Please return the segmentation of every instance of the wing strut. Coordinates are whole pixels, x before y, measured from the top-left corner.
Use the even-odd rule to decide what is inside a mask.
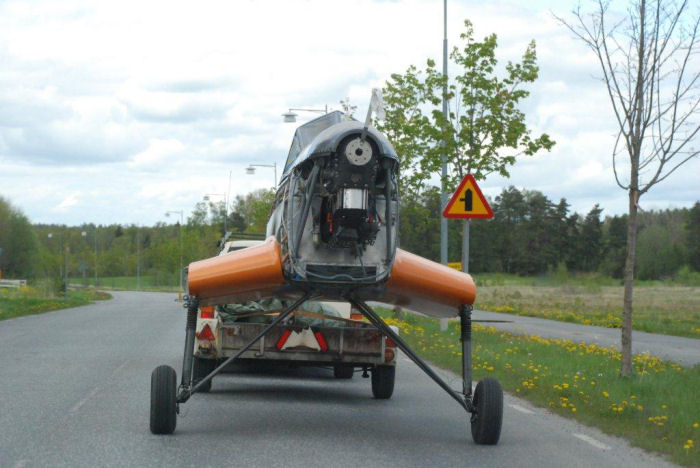
[[[419,356],[407,345],[401,337],[397,334],[363,301],[351,297],[347,299],[377,328],[384,334],[393,340],[400,349],[422,370],[464,408],[468,413],[475,413],[475,409],[472,403],[471,376],[471,306],[465,305],[461,308],[460,317],[464,316],[461,322],[462,327],[463,369],[463,393],[459,393],[453,389]]]

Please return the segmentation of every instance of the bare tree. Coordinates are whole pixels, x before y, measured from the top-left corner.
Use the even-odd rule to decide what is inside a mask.
[[[609,8],[610,2],[598,0],[595,11],[583,14],[580,7],[573,11],[573,22],[568,22],[561,18],[556,18],[587,45],[597,56],[618,126],[618,134],[612,153],[614,174],[617,183],[629,195],[629,216],[627,236],[627,252],[624,275],[624,300],[621,338],[622,356],[621,375],[626,376],[633,373],[631,346],[633,285],[637,232],[637,215],[640,197],[669,176],[687,161],[699,154],[696,145],[699,130],[698,115],[700,108],[697,36],[699,21],[697,12],[691,12],[687,1],[645,0],[632,1],[625,15],[617,15]]]

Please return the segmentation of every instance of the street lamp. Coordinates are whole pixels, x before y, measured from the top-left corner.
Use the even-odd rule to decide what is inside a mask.
[[[94,264],[94,283],[95,289],[98,285],[98,258],[97,235],[97,225],[94,228],[94,253],[95,257]],[[80,235],[87,238],[87,231],[82,231]]]
[[[328,113],[328,107],[326,104],[324,109],[297,108],[289,108],[288,112],[282,114],[284,123],[292,123],[296,122],[296,117],[299,115],[294,112],[295,111],[308,112],[312,112],[326,114]]]
[[[82,258],[81,262],[80,269],[83,275],[83,287],[87,287],[87,277],[86,275],[88,267],[85,261],[85,255],[84,252],[81,256]],[[81,231],[81,237],[87,239],[87,232],[85,231]]]
[[[182,210],[170,210],[165,213],[165,216],[168,217],[172,214],[180,214],[179,235],[179,242],[180,258],[179,281],[179,287],[180,291],[183,291],[183,280],[182,282],[183,276],[183,248],[182,229],[183,219],[184,215]]]
[[[276,162],[272,164],[250,164],[246,169],[246,173],[250,175],[256,174],[255,173],[255,168],[258,167],[265,167],[274,168],[274,187],[277,187],[277,167]]]
[[[62,233],[57,233],[60,239],[60,251],[62,251],[64,255],[64,262],[62,275],[62,282],[63,286],[64,296],[65,298],[67,295],[67,284],[68,286],[67,277],[67,247],[64,251],[63,238]],[[54,235],[53,233],[48,233],[47,238],[52,239]]]

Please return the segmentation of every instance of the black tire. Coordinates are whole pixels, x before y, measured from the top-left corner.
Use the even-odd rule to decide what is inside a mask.
[[[471,430],[473,439],[476,444],[485,445],[493,445],[497,444],[500,437],[503,415],[503,391],[498,380],[491,378],[486,378],[478,382],[473,397],[473,403],[475,410],[471,418]]]
[[[395,380],[395,366],[389,366],[379,365],[374,367],[371,377],[372,385],[372,392],[375,399],[390,399],[393,393]]]
[[[217,361],[213,359],[206,359],[194,357],[193,373],[194,385],[195,385],[201,380],[215,369],[217,364]],[[206,393],[210,391],[212,384],[212,380],[211,380],[197,390],[200,392]]]
[[[345,365],[334,365],[334,377],[338,379],[351,379],[354,374],[354,367]]]
[[[175,370],[171,366],[162,365],[153,370],[151,377],[151,396],[150,419],[150,429],[153,434],[171,434],[175,430],[176,424],[176,414],[177,410],[176,395],[177,387]]]

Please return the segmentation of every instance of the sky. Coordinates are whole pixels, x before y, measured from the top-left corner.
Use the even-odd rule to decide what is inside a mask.
[[[364,117],[373,87],[382,87],[391,74],[404,72],[411,63],[421,67],[429,57],[441,64],[443,16],[441,0],[353,1],[311,0],[174,2],[170,1],[0,1],[0,193],[35,223],[151,224],[175,221],[165,216],[166,211],[184,211],[185,218],[207,193],[216,201],[275,185],[273,168],[259,167],[252,176],[245,172],[249,164],[278,165],[278,178],[295,128],[280,116],[290,108],[340,108],[339,101],[349,98],[359,120]],[[494,175],[479,183],[484,193],[495,198],[508,185],[540,191],[555,202],[565,197],[575,212],[586,213],[598,202],[606,215],[622,214],[627,210],[627,194],[614,183],[611,155],[616,126],[595,56],[553,19],[552,13],[567,16],[577,1],[448,1],[448,44],[457,45],[466,17],[473,21],[478,39],[492,32],[498,34],[498,59],[519,60],[530,40],[536,40],[540,76],[522,107],[534,136],[546,131],[557,143],[551,152],[517,160],[508,180]],[[645,210],[688,207],[700,198],[700,158],[694,159],[643,197],[639,205]],[[299,112],[299,124],[318,115],[311,112]]]

